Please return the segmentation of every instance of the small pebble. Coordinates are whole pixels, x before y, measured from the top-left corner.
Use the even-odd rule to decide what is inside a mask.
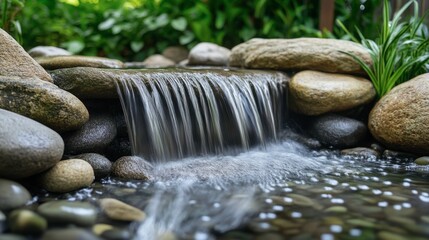
[[[26,234],[33,235],[37,235],[41,234],[46,230],[48,225],[46,219],[36,213],[32,211],[23,209],[24,210],[15,210],[10,213],[8,219],[8,224],[11,232],[19,234],[28,235]]]
[[[110,219],[124,221],[142,221],[146,216],[146,214],[142,211],[132,206],[115,199],[111,198],[105,198],[99,200],[100,206],[102,210]]]
[[[10,180],[4,179],[0,179],[0,211],[9,210],[10,210],[23,206],[28,202],[30,201],[31,197],[31,196],[27,189],[25,188],[20,184],[16,182]]]
[[[429,156],[422,156],[424,157],[420,157],[415,160],[414,163],[418,165],[429,165]]]
[[[43,204],[38,207],[37,211],[43,216],[51,223],[60,223],[67,224],[71,223],[83,226],[90,226],[94,225],[97,217],[97,212],[96,208],[89,203],[83,202],[73,202],[62,200],[48,202]]]
[[[407,240],[410,238],[405,237],[395,233],[384,231],[382,231],[377,234],[377,235],[380,240]]]

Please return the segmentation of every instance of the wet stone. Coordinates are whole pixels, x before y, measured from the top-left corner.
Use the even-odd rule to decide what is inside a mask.
[[[102,155],[95,153],[86,153],[75,156],[72,158],[81,159],[89,163],[92,167],[94,172],[95,178],[101,178],[105,177],[109,175],[111,171],[112,164],[109,159],[108,159]]]
[[[25,205],[25,204],[31,200],[31,196],[27,189],[25,188],[20,184],[16,182],[4,179],[0,179],[0,211],[9,210],[11,210]]]
[[[128,221],[141,221],[145,219],[146,215],[144,212],[132,206],[115,199],[111,198],[106,198],[99,200],[100,206],[102,210],[109,218],[113,220]]]
[[[255,240],[264,240],[268,239],[273,240],[284,240],[285,238],[285,237],[279,234],[273,233],[264,233],[266,234],[262,234],[256,237]]]
[[[325,212],[332,213],[345,213],[347,212],[347,208],[343,206],[333,206],[331,207],[330,207],[324,210]]]
[[[124,229],[112,228],[114,229],[109,229],[105,231],[101,234],[101,236],[103,239],[112,240],[125,240],[132,239],[132,235],[129,230]]]
[[[380,240],[407,240],[408,238],[395,233],[384,231],[380,231],[377,235]]]
[[[418,165],[429,165],[429,156],[425,156],[417,158],[414,162],[415,163]]]
[[[54,229],[46,231],[43,235],[41,239],[42,240],[60,240],[58,239],[65,240],[99,240],[101,239],[94,235],[90,232],[86,230],[78,228],[71,228],[69,229]]]
[[[92,231],[95,235],[99,236],[104,232],[107,230],[109,230],[115,227],[113,226],[108,224],[104,224],[100,223],[101,224],[96,224],[92,227]]]
[[[83,226],[91,226],[95,223],[97,215],[97,211],[95,207],[88,203],[84,202],[71,202],[63,200],[55,201],[48,202],[43,204],[38,207],[38,212],[43,216],[51,223],[75,224]]]
[[[2,211],[0,211],[0,234],[3,233],[6,227],[6,217]]]
[[[23,209],[25,210],[16,210],[12,211],[9,215],[8,222],[10,230],[14,233],[22,234],[24,235],[28,234],[33,235],[37,235],[41,234],[46,230],[48,225],[46,220],[38,214],[32,211]]]
[[[16,234],[12,234],[8,233],[9,234],[0,234],[0,239],[3,240],[28,240],[28,238],[24,236]]]
[[[354,148],[341,150],[340,154],[343,156],[352,158],[365,159],[370,159],[374,160],[378,158],[379,158],[380,154],[376,151],[370,148],[358,147],[356,148]]]
[[[394,159],[398,159],[407,160],[416,159],[416,156],[410,153],[395,151],[387,149],[383,152],[382,157],[389,160]]]
[[[125,156],[120,158],[113,163],[112,170],[113,175],[124,179],[147,180],[152,177],[152,170],[153,168],[151,164],[145,160],[137,156]]]
[[[349,224],[353,226],[360,227],[370,228],[374,228],[376,225],[373,220],[365,219],[350,219],[346,221]]]

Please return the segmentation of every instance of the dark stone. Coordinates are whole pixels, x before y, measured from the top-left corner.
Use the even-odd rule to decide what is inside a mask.
[[[385,150],[385,148],[379,144],[378,143],[374,143],[370,145],[370,148],[376,151],[381,155]]]
[[[358,145],[367,135],[367,129],[366,125],[359,121],[354,119],[349,118],[334,114],[328,114],[315,118],[314,120],[310,125],[310,134],[320,141],[323,145],[342,148],[347,147],[354,147]]]
[[[414,162],[415,163],[418,165],[429,165],[429,156],[425,156],[417,158]]]
[[[8,180],[4,179],[0,179],[0,211],[6,210],[10,210],[23,206],[28,202],[31,200],[31,196],[27,189],[22,186],[21,184]]]
[[[107,147],[106,152],[106,156],[112,161],[114,161],[119,158],[123,156],[128,156],[132,155],[131,144],[128,138],[117,138]]]
[[[0,109],[0,177],[4,177],[13,179],[29,177],[45,170],[51,167],[60,161],[63,153],[64,145],[62,138],[59,134],[45,126],[33,120],[9,111]]]
[[[46,219],[45,219],[36,213],[32,211],[23,209],[15,210],[9,214],[8,223],[10,230],[15,233],[27,235],[27,234],[32,235],[40,235],[46,230],[48,225]]]
[[[369,159],[374,160],[380,157],[380,153],[370,148],[358,147],[357,148],[345,149],[340,152],[342,156],[344,156],[352,158],[365,159]]]
[[[146,180],[152,178],[152,170],[153,168],[151,164],[142,158],[135,156],[125,156],[120,158],[113,163],[112,170],[112,174],[118,177],[125,179]]]
[[[2,211],[0,211],[0,234],[3,233],[6,228],[6,217]],[[1,240],[1,236],[0,238]]]
[[[46,231],[43,235],[41,239],[42,240],[60,240],[58,239],[65,240],[100,240],[100,238],[99,238],[90,232],[83,229],[75,228],[71,228],[69,229],[54,229]]]
[[[28,238],[24,236],[16,234],[0,234],[0,239],[3,240],[28,240]]]
[[[94,225],[97,217],[97,212],[96,208],[89,203],[83,202],[73,202],[62,200],[58,200],[45,203],[39,206],[37,210],[39,214],[45,217],[50,223],[69,224],[76,224],[82,226],[90,226]]]
[[[109,159],[108,159],[102,155],[95,153],[86,153],[71,157],[74,158],[81,159],[86,161],[92,166],[96,178],[101,178],[105,177],[109,175],[111,171],[112,164]]]
[[[116,126],[115,122],[113,118],[106,114],[94,114],[90,116],[89,121],[80,129],[74,132],[64,135],[65,149],[66,154],[96,153],[103,153],[105,148],[111,143],[116,136]]]
[[[414,160],[416,157],[416,155],[410,153],[395,151],[387,149],[383,152],[382,157],[389,160]]]
[[[104,239],[113,240],[127,240],[132,238],[132,237],[131,233],[127,230],[125,229],[121,229],[114,228],[104,231],[101,235]]]
[[[115,120],[117,128],[117,135],[118,137],[127,138],[129,137],[128,132],[128,130],[125,118],[122,112],[120,114],[116,114],[115,116]]]

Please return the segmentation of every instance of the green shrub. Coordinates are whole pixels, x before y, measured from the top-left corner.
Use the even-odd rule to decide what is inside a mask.
[[[0,27],[4,30],[13,34],[13,35],[18,42],[22,42],[22,34],[20,22],[15,19],[15,18],[24,6],[24,0],[0,0]]]

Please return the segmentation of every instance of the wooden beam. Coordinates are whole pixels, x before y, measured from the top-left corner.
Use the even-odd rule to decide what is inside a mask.
[[[333,31],[334,20],[335,0],[320,0],[320,4],[319,23],[319,30],[324,31],[322,30],[327,30],[331,32]]]

